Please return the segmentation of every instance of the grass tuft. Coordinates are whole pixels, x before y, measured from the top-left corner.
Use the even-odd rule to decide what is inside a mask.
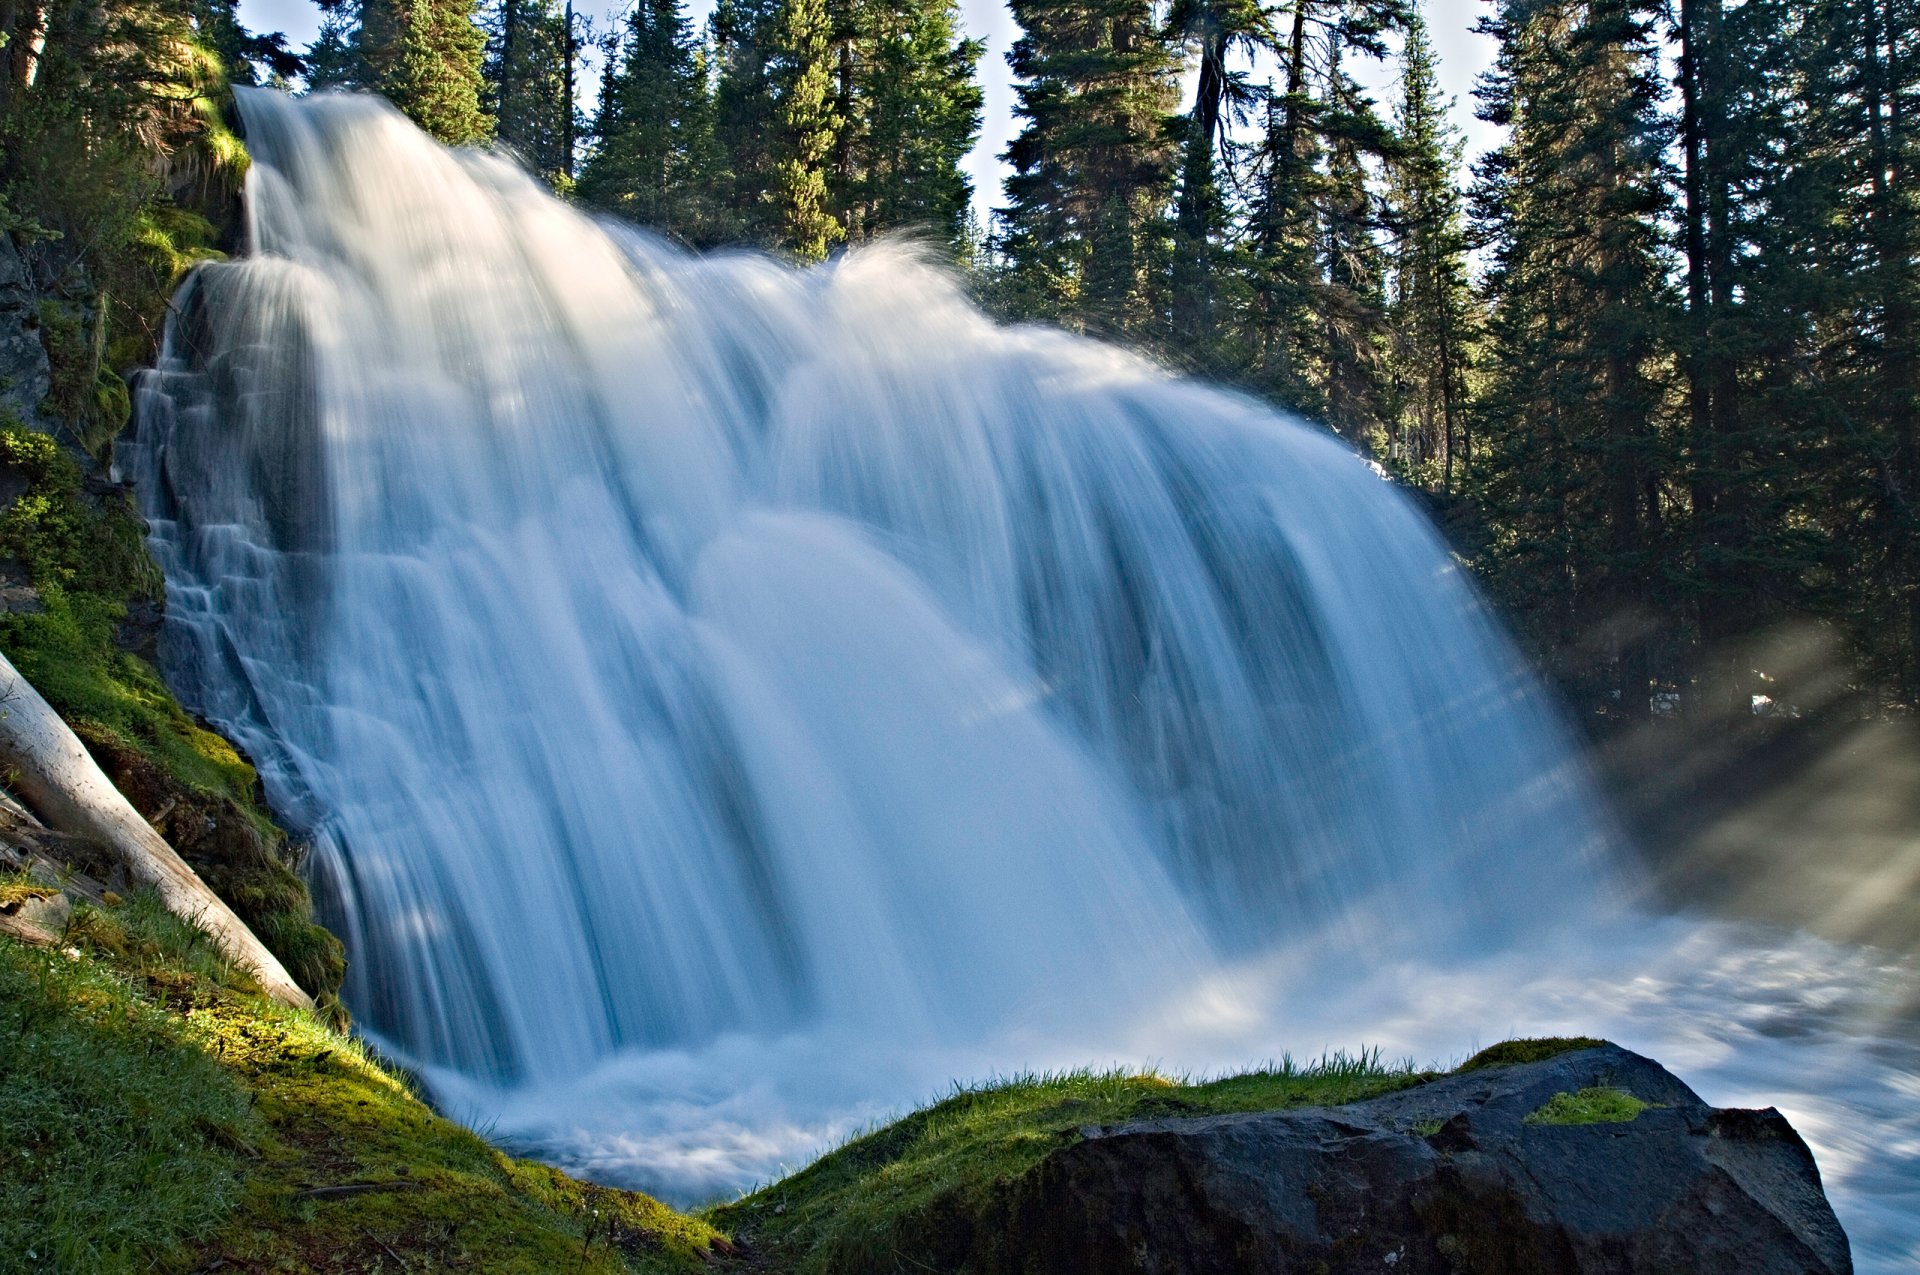
[[[1457,1069],[1462,1073],[1489,1067],[1512,1065],[1542,1061],[1566,1053],[1605,1046],[1610,1042],[1601,1039],[1584,1037],[1546,1037],[1514,1039],[1498,1043],[1474,1055]]]
[[[744,1231],[782,1267],[804,1272],[888,1268],[894,1254],[911,1251],[945,1219],[986,1216],[996,1187],[1036,1166],[1046,1155],[1083,1137],[1082,1129],[1137,1120],[1343,1104],[1387,1093],[1434,1077],[1434,1073],[1385,1064],[1376,1050],[1353,1055],[1336,1053],[1304,1067],[1287,1058],[1246,1074],[1206,1082],[1119,1070],[1085,1070],[1014,1077],[957,1089],[944,1100],[849,1142],[798,1173],[706,1214],[717,1227]]]
[[[1612,1087],[1591,1087],[1574,1092],[1563,1092],[1555,1094],[1537,1110],[1525,1117],[1525,1123],[1536,1125],[1578,1125],[1630,1122],[1651,1105],[1623,1090]]]

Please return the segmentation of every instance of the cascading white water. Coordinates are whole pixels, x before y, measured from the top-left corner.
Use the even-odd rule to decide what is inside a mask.
[[[557,203],[501,157],[444,151],[374,100],[245,93],[250,254],[196,271],[180,295],[161,368],[142,382],[134,462],[169,585],[169,669],[182,693],[253,751],[277,807],[312,838],[314,881],[353,959],[346,997],[364,1026],[457,1101],[602,1172],[688,1195],[737,1185],[944,1077],[1095,1056],[1192,1062],[1276,1045],[1313,1018],[1260,989],[1297,962],[1406,971],[1530,950],[1625,899],[1605,827],[1554,721],[1438,539],[1390,483],[1326,435],[1093,342],[987,322],[942,274],[899,247],[867,249],[808,272],[748,254],[701,259]],[[1512,1004],[1472,1026],[1495,1036],[1533,1016]]]

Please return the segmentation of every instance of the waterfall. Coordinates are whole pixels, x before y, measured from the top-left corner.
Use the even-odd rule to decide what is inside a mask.
[[[1244,1022],[1248,983],[1282,968],[1289,987],[1346,964],[1401,971],[1537,950],[1622,904],[1634,886],[1559,724],[1445,546],[1397,487],[1327,433],[1091,340],[989,322],[922,253],[881,244],[806,271],[749,253],[701,257],[557,202],[502,156],[443,150],[375,99],[241,91],[251,169],[246,255],[197,269],[180,292],[159,368],[142,381],[131,457],[169,587],[169,677],[256,758],[274,805],[311,844],[310,876],[352,959],[345,997],[365,1031],[474,1110],[530,1112],[527,1128],[592,1131],[592,1110],[725,1110],[741,1154],[706,1178],[716,1124],[665,1152],[666,1124],[627,1139],[639,1180],[687,1195],[738,1184],[847,1125],[816,1122],[783,1143],[775,1119],[740,1113],[804,1071],[826,1111],[865,1113],[959,1070],[1033,1065],[1052,1041],[1085,1062],[1193,1032],[1282,1039],[1287,1022]]]

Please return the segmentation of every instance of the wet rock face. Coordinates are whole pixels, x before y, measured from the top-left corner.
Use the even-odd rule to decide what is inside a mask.
[[[1778,1111],[1715,1110],[1652,1060],[1609,1045],[1526,1064],[1475,1071],[1349,1107],[1144,1122],[1093,1130],[1008,1186],[1006,1231],[964,1265],[985,1271],[1183,1274],[1220,1272],[1427,1275],[1834,1275],[1852,1271],[1848,1243],[1823,1193],[1810,1150]],[[1538,1114],[1556,1094],[1619,1090],[1648,1105],[1631,1120],[1580,1124],[1542,1123]]]
[[[26,263],[9,236],[0,233],[0,414],[10,413],[31,427],[46,428],[39,405],[52,386],[50,364],[39,330],[38,295]]]

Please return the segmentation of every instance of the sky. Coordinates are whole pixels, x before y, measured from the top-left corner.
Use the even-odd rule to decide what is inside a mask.
[[[1020,31],[1007,6],[998,0],[960,0],[967,35],[986,40],[987,49],[979,68],[986,95],[981,137],[967,164],[974,183],[976,207],[984,224],[989,210],[1000,202],[1000,183],[1006,169],[998,158],[1016,132],[1012,78],[1004,58]],[[1475,157],[1496,143],[1498,131],[1472,117],[1471,89],[1477,76],[1493,62],[1494,42],[1470,30],[1487,5],[1484,0],[1426,0],[1427,21],[1440,61],[1440,81],[1443,91],[1455,97],[1455,120],[1468,140],[1468,156]],[[315,37],[321,14],[311,0],[239,0],[241,20],[253,31],[286,33],[291,47],[302,48]],[[1394,98],[1395,69],[1391,65],[1351,67],[1357,78],[1372,88],[1384,111]],[[713,0],[688,0],[688,11],[697,23],[703,23]],[[625,7],[616,0],[597,19],[604,27]],[[589,103],[598,71],[590,70],[583,86]],[[591,10],[596,0],[581,0],[580,9]]]

